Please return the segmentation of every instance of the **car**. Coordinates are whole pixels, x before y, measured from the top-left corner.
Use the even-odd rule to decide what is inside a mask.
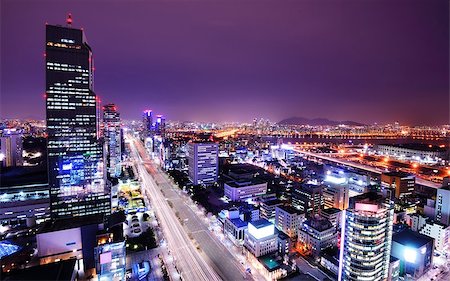
[[[139,223],[135,223],[131,226],[134,227],[138,227],[141,225]]]
[[[138,216],[134,215],[130,218],[134,219],[138,219]]]
[[[133,228],[133,233],[137,233],[135,234],[140,233],[143,231],[139,228],[135,228],[134,230]]]

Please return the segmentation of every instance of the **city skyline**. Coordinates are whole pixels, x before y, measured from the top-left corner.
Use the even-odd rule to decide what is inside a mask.
[[[117,104],[125,119],[139,119],[142,109],[151,108],[156,112],[164,112],[169,120],[218,121],[250,121],[255,117],[261,116],[277,121],[294,116],[312,118],[322,117],[340,121],[350,120],[370,124],[374,122],[384,123],[397,121],[411,125],[420,124],[438,125],[448,123],[448,12],[448,3],[417,1],[405,7],[401,1],[358,4],[346,1],[343,5],[301,2],[277,6],[274,2],[230,4],[222,3],[213,6],[201,1],[187,7],[185,3],[137,3],[130,7],[119,1],[109,5],[93,1],[92,9],[86,10],[82,2],[61,6],[53,1],[36,3],[4,1],[2,5],[2,34],[9,40],[2,40],[2,118],[43,118],[45,102],[42,96],[45,88],[43,75],[40,71],[44,65],[42,32],[44,24],[64,24],[64,17],[69,12],[73,13],[74,27],[84,27],[96,52],[94,60],[98,72],[95,76],[96,92],[105,104],[112,102]],[[102,8],[105,14],[97,15],[96,8]],[[15,37],[11,32],[28,35]],[[258,8],[258,14],[252,14],[250,10]],[[29,83],[19,82],[25,77]]]

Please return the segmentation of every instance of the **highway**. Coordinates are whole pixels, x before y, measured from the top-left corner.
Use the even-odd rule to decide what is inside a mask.
[[[295,152],[318,158],[339,164],[348,166],[367,171],[378,174],[379,174],[383,173],[381,169],[362,164],[357,163],[349,161],[346,161],[335,158],[321,154],[305,151],[297,148],[293,148]],[[416,176],[416,182],[417,184],[429,187],[436,189],[441,188],[442,185],[429,181],[423,179]]]
[[[184,280],[252,280],[251,276],[247,276],[244,268],[239,262],[208,228],[208,220],[202,213],[191,206],[192,202],[174,185],[163,171],[149,159],[146,151],[139,140],[133,139],[130,143],[132,155],[137,161],[136,165],[142,180],[142,186],[143,194],[149,197],[159,221],[170,250],[174,256],[178,267]],[[143,160],[140,155],[145,155]]]
[[[139,145],[138,141],[132,140],[130,143],[132,157],[136,160],[136,166],[142,181],[142,189],[145,195],[149,196],[162,228],[165,237],[175,260],[176,265],[180,269],[180,273],[183,280],[222,280],[217,274],[199,253],[186,233],[174,213],[145,167],[144,162],[137,150],[136,145]]]

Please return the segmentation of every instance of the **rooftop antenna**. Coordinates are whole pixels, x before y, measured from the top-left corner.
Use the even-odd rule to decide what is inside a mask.
[[[70,12],[67,17],[66,22],[69,28],[70,26],[71,28],[72,23],[73,19],[72,21],[72,16]]]

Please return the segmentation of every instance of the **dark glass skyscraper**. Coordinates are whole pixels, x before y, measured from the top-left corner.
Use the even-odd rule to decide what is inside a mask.
[[[106,158],[108,171],[111,177],[119,177],[121,173],[121,161],[122,157],[121,152],[121,136],[120,119],[120,115],[115,104],[108,104],[103,107],[103,115],[104,135],[106,146],[107,156]]]
[[[99,129],[97,103],[96,96],[93,90],[92,50],[87,43],[82,30],[67,27],[46,25],[46,115],[48,138],[48,167],[51,205],[51,213],[53,218],[64,218],[110,212],[110,195],[105,184],[105,178],[102,147],[99,143]]]

